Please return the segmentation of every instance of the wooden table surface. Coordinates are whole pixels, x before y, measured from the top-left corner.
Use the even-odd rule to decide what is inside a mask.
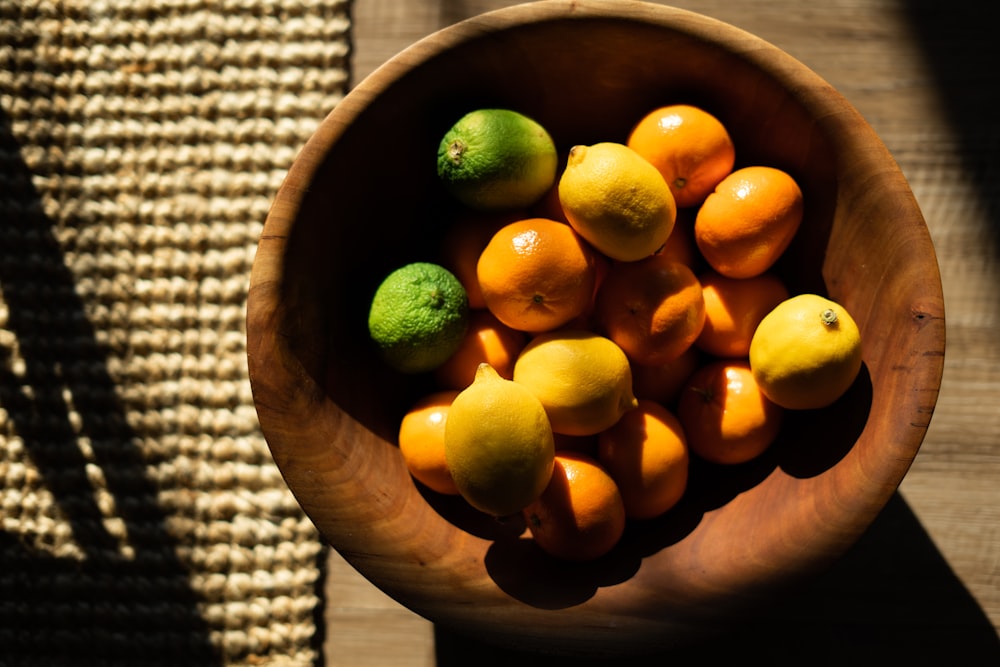
[[[745,28],[789,52],[838,88],[868,120],[900,164],[921,207],[936,246],[944,287],[948,341],[944,377],[936,411],[922,449],[893,500],[857,545],[828,573],[732,638],[676,655],[657,655],[628,664],[701,664],[704,659],[765,659],[776,665],[891,664],[1000,665],[1000,290],[1000,71],[1000,45],[973,0],[823,0],[679,0],[669,3]],[[438,628],[389,599],[333,553],[328,574],[326,664],[347,667],[404,667],[580,664],[579,660],[527,655],[505,648],[488,647]],[[440,28],[473,15],[517,3],[498,0],[355,0],[353,78],[355,83],[411,43]]]

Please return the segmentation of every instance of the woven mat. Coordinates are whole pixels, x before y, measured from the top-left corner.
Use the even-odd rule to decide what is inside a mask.
[[[246,373],[244,316],[249,271],[268,206],[295,154],[348,86],[350,0],[0,0],[0,665],[314,665],[320,662],[323,545],[284,484],[259,431]]]

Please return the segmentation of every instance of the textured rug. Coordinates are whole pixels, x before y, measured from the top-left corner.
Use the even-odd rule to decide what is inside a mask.
[[[246,373],[244,316],[249,270],[269,204],[296,152],[348,88],[350,0],[0,0],[0,665],[320,665],[323,545],[285,486],[259,431]]]

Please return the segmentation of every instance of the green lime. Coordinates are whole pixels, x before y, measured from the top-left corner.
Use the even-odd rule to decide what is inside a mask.
[[[439,265],[426,262],[414,262],[398,268],[385,277],[373,296],[369,313],[368,325],[371,338],[378,346],[385,360],[392,368],[405,373],[416,373],[431,370],[442,364],[457,350],[467,330],[469,315],[468,299],[464,287],[451,272]]]
[[[554,141],[545,128],[533,119],[513,110],[489,108],[471,111],[458,120],[446,133],[439,144],[437,160],[437,173],[443,184],[459,201],[472,208],[482,210],[512,209],[531,205],[540,199],[555,183],[558,160]]]

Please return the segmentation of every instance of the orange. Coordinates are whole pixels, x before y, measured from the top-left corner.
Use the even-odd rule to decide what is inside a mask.
[[[746,279],[729,278],[714,271],[707,271],[699,277],[702,286],[706,312],[705,324],[695,344],[701,349],[715,356],[732,358],[748,356],[752,338],[761,320],[774,308],[789,297],[789,293],[783,282],[775,275],[768,272]]]
[[[663,246],[655,255],[663,259],[677,262],[694,269],[697,265],[700,259],[698,250],[694,240],[693,224],[696,210],[692,209],[680,209],[678,213],[673,230]]]
[[[658,365],[631,364],[633,383],[633,394],[640,399],[650,399],[665,405],[674,403],[679,395],[681,388],[694,371],[701,365],[701,353],[695,346],[691,346],[677,358]]]
[[[685,265],[653,256],[636,262],[620,262],[612,266],[598,293],[595,314],[597,322],[607,336],[621,347],[632,362],[647,365],[660,365],[677,358],[693,343],[700,333],[706,318],[701,286],[695,274]]]
[[[802,191],[791,175],[779,169],[763,166],[750,166],[735,171],[720,182],[698,210],[694,228],[696,245],[704,258],[711,267],[723,275],[734,278],[748,278],[762,273],[770,268],[787,248],[799,228],[803,215],[804,208]]]
[[[615,481],[622,495],[627,517],[634,519],[650,519],[661,515],[676,505],[687,488],[689,456],[685,435],[679,419],[665,407],[654,401],[644,399],[639,401],[638,407],[628,412],[614,426],[600,434],[598,445],[599,460]]]
[[[657,108],[642,118],[631,131],[627,144],[657,168],[669,186],[679,208],[698,206],[720,181],[732,171],[735,163],[735,146],[727,130],[720,120],[705,110],[687,104],[676,104]]]
[[[531,218],[506,225],[496,232],[481,254],[477,264],[477,277],[486,306],[501,322],[517,330],[536,333],[558,328],[584,312],[592,302],[597,271],[594,250],[569,225],[545,218]]]
[[[548,485],[539,498],[523,511],[530,534],[538,546],[547,553],[561,559],[579,561],[593,560],[610,552],[623,536],[626,522],[625,506],[618,487],[612,478],[595,458],[576,452],[558,452],[555,457],[552,475]]]
[[[404,416],[400,425],[398,437],[398,444],[405,463],[412,476],[430,489],[443,494],[454,495],[459,493],[446,464],[444,453],[444,431],[450,406],[459,391],[447,390],[430,394],[417,401]]]
[[[448,269],[459,279],[466,291],[470,308],[477,309],[486,308],[478,282],[476,271],[477,262],[481,253],[499,228],[524,217],[516,213],[484,213],[478,212],[473,214],[467,213],[459,216],[447,231],[442,244],[442,255],[441,264]]]
[[[784,411],[764,396],[753,376],[748,362],[741,360],[717,360],[707,364],[694,373],[685,386],[678,402],[677,415],[681,422],[691,451],[703,459],[720,464],[740,464],[758,457],[771,445],[778,435]]]
[[[472,383],[480,363],[489,363],[501,377],[512,379],[514,363],[520,351],[527,342],[527,337],[523,332],[515,330],[503,324],[489,310],[478,310],[471,314],[467,333],[454,354],[445,362],[435,370],[435,378],[442,387],[453,389],[464,389]]]
[[[594,329],[594,317],[596,305],[596,297],[599,290],[609,272],[613,262],[608,257],[598,252],[594,252],[595,266],[595,276],[594,289],[589,303],[582,313],[565,324],[560,328],[575,329]]]

